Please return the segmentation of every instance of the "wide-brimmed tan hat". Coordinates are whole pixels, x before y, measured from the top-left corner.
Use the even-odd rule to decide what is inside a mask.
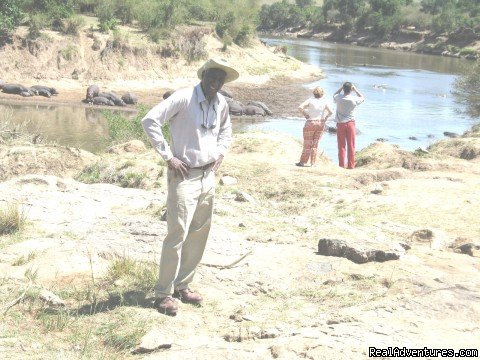
[[[226,74],[225,83],[230,82],[236,80],[239,76],[238,71],[231,67],[228,62],[224,59],[215,57],[208,60],[198,69],[197,74],[199,79],[202,79],[202,75],[205,70],[213,68],[224,70]]]

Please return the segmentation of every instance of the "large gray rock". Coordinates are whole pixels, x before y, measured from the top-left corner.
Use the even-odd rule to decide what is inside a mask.
[[[154,328],[147,332],[143,337],[139,346],[135,348],[132,352],[132,354],[146,354],[163,349],[171,349],[173,342],[173,337],[169,334],[162,330],[158,328]]]
[[[329,256],[344,257],[358,264],[361,264],[373,261],[382,262],[390,260],[398,260],[404,251],[399,245],[397,249],[387,249],[381,244],[368,244],[369,249],[366,245],[355,244],[349,245],[345,241],[336,239],[324,239],[319,239],[318,248],[318,254]]]

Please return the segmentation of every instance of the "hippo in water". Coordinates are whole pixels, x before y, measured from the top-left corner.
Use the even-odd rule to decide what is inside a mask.
[[[125,94],[121,97],[121,100],[123,100],[125,104],[136,104],[138,101],[138,99],[136,95],[132,93],[129,92]]]
[[[273,115],[272,111],[269,109],[265,103],[258,101],[251,101],[246,105],[251,105],[259,107],[263,109],[267,115]]]
[[[456,133],[452,132],[445,131],[444,133],[443,131],[443,135],[447,137],[453,138],[457,138],[461,136],[460,135]]]
[[[242,109],[244,105],[240,102],[232,99],[230,98],[226,98],[227,103],[229,107],[229,113],[232,115],[242,115]]]
[[[90,85],[87,89],[86,96],[85,98],[86,102],[93,102],[93,99],[99,95],[100,90],[98,86],[96,85]]]
[[[38,95],[49,97],[53,95],[58,95],[58,93],[56,89],[52,87],[50,87],[39,85],[35,85],[30,88],[38,92]],[[47,94],[48,93],[51,95],[47,96]]]
[[[242,108],[242,114],[250,116],[265,116],[265,111],[263,108],[253,105],[247,105]]]
[[[114,102],[107,98],[99,96],[97,96],[92,99],[93,104],[98,105],[104,105],[113,106],[115,105]]]
[[[115,94],[111,92],[100,92],[98,95],[98,97],[102,97],[106,98],[110,100],[117,106],[125,106],[125,102],[119,97]]]

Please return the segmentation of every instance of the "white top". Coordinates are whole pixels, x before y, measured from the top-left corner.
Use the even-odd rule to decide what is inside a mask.
[[[327,104],[327,103],[324,98],[325,97],[319,98],[312,97],[303,102],[300,106],[300,108],[304,108],[309,115],[309,120],[320,120],[324,117]]]
[[[364,97],[351,94],[346,95],[341,93],[334,96],[334,102],[337,104],[336,109],[336,123],[344,123],[355,120],[355,113],[354,111],[356,107],[364,101]]]
[[[190,167],[199,167],[216,161],[220,155],[224,155],[231,144],[232,136],[232,130],[228,107],[224,96],[218,93],[209,103],[202,91],[200,84],[194,87],[178,90],[169,97],[151,109],[142,120],[142,124],[156,151],[167,161],[175,157],[186,163]],[[161,132],[161,126],[168,122],[170,123],[171,140],[169,145]]]

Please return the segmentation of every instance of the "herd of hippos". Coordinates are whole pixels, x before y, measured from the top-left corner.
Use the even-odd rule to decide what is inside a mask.
[[[119,106],[124,106],[128,104],[137,104],[138,98],[135,94],[128,92],[121,97],[113,92],[101,92],[99,86],[95,85],[90,85],[87,89],[85,98],[82,102],[96,105]],[[255,101],[250,101],[245,105],[238,101],[233,99],[232,95],[228,91],[220,90],[220,92],[225,98],[229,106],[229,111],[231,115],[238,116],[244,115],[251,116],[260,116],[273,115],[270,110],[263,102]],[[24,97],[37,96],[51,97],[59,94],[55,88],[41,85],[36,85],[29,87],[24,86],[20,84],[12,84],[6,83],[0,80],[0,88],[3,93],[20,95]],[[163,94],[163,99],[168,98],[174,91],[168,91]]]

